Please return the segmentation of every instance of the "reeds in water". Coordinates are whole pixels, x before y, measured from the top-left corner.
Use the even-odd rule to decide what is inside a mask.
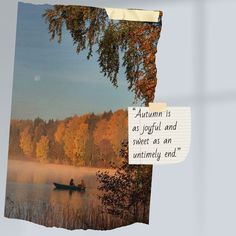
[[[128,225],[134,223],[130,221],[122,219],[118,217],[107,213],[105,209],[101,206],[95,206],[93,205],[85,206],[79,209],[75,209],[69,205],[62,206],[55,204],[41,202],[33,203],[28,202],[22,203],[13,201],[9,198],[6,199],[5,213],[5,217],[21,219],[25,220],[49,227],[54,227],[65,228],[70,230],[79,229],[85,229],[106,230],[113,229],[122,226]]]

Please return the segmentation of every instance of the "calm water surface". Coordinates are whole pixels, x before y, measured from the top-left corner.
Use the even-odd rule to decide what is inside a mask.
[[[96,172],[99,170],[95,168],[85,168],[53,164],[42,164],[33,162],[29,162],[10,160],[8,167],[8,177],[6,193],[7,198],[14,202],[25,203],[32,205],[40,203],[50,204],[54,206],[69,206],[78,209],[82,207],[100,205],[100,202],[97,197],[98,193],[97,189],[98,183],[96,179]],[[65,184],[69,184],[70,178],[74,178],[75,184],[79,183],[81,179],[84,179],[87,188],[85,192],[70,191],[64,190],[55,190],[53,182],[57,182]]]

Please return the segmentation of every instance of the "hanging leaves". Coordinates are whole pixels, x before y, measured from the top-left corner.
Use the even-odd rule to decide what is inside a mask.
[[[160,36],[161,26],[161,15],[158,23],[152,22],[115,21],[109,20],[105,10],[106,9],[82,6],[73,6],[55,5],[52,9],[47,9],[43,15],[48,26],[52,41],[57,36],[59,44],[62,39],[63,25],[69,31],[76,47],[76,52],[79,53],[83,50],[88,49],[87,59],[90,59],[93,54],[93,49],[95,45],[99,45],[96,51],[98,54],[98,62],[102,72],[111,82],[116,88],[118,85],[118,75],[120,68],[120,60],[122,60],[122,66],[124,67],[129,90],[135,93],[135,101],[142,101],[146,105],[154,99],[155,89],[157,80],[156,75],[157,71],[155,61],[155,57],[157,45]]]

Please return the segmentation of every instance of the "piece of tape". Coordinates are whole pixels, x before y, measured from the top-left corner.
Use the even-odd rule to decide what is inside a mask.
[[[116,20],[125,20],[132,21],[151,22],[159,22],[160,18],[160,17],[162,14],[162,12],[161,11],[153,10],[146,10],[128,9],[110,8],[105,8],[106,11],[109,18],[109,19]]]
[[[166,111],[167,107],[167,103],[149,103],[149,111],[152,112],[156,112],[154,111],[158,112],[161,112]]]

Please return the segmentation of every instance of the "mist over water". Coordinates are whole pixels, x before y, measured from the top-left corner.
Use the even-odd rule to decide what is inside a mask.
[[[44,164],[36,162],[25,161],[17,160],[8,160],[8,171],[7,182],[27,183],[36,184],[51,184],[54,182],[58,182],[66,184],[69,184],[70,179],[73,178],[76,184],[82,179],[84,179],[87,187],[95,186],[96,181],[96,172],[99,170],[106,170],[104,169],[93,168],[87,167],[76,167],[67,165],[55,164]],[[111,173],[114,170],[110,170]]]
[[[74,209],[81,209],[88,206],[97,206],[101,204],[98,198],[98,191],[97,189],[98,183],[96,179],[96,172],[103,169],[83,167],[76,167],[67,165],[55,164],[44,164],[35,162],[14,160],[9,160],[8,165],[8,171],[6,195],[6,199],[18,204],[23,205],[27,208],[38,206],[44,204],[48,204],[56,209],[63,207],[70,207]],[[71,178],[73,178],[76,185],[83,179],[86,185],[86,191],[82,192],[62,190],[55,190],[53,182],[68,184]],[[6,200],[6,208],[10,208],[9,202]],[[44,214],[43,210],[41,206],[40,211]]]

